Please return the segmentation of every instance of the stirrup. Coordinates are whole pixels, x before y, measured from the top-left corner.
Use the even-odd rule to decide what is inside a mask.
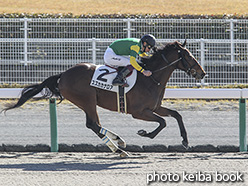
[[[121,86],[124,87],[129,87],[129,86],[126,82]]]
[[[123,79],[123,85],[120,86],[125,87],[129,87],[129,83],[128,85],[126,79]]]
[[[129,87],[129,85],[125,82],[127,81],[123,81],[125,80],[119,78],[115,78],[112,83],[114,87],[115,86],[120,86],[125,87]]]

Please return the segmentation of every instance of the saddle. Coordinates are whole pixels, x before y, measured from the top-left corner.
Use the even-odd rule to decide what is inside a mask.
[[[90,85],[97,88],[102,89],[107,91],[116,92],[117,96],[117,102],[118,112],[125,113],[127,113],[126,97],[126,93],[130,91],[132,89],[136,82],[137,78],[137,72],[135,69],[127,75],[126,80],[129,86],[127,87],[117,86],[113,86],[112,83],[113,80],[116,76],[118,71],[121,70],[122,70],[123,67],[115,68],[109,66],[103,65],[98,65],[93,75]]]
[[[97,64],[96,69],[91,80],[91,81],[90,85],[97,88],[102,89],[113,92],[118,92],[118,86],[113,86],[112,83],[113,79],[116,77],[117,73],[117,71],[121,70],[124,67],[114,68],[109,66],[103,65],[98,65]],[[127,75],[126,80],[129,85],[129,87],[126,87],[124,92],[126,93],[130,91],[132,89],[136,82],[137,78],[137,71],[134,69],[132,72]]]

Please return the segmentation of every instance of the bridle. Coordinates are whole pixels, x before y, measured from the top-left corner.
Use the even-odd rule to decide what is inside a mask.
[[[186,72],[188,75],[193,74],[197,73],[196,72],[196,70],[194,68],[196,64],[195,64],[191,66],[190,64],[185,58],[182,54],[181,50],[180,49],[178,50],[179,58],[174,61],[170,63],[167,59],[164,54],[161,54],[162,59],[166,62],[167,65],[164,66],[158,69],[153,71],[152,73],[155,73],[165,69],[175,64],[181,60],[182,60],[183,67],[186,69],[187,69]],[[161,83],[157,81],[151,76],[150,76],[153,81],[159,86],[160,84]]]
[[[187,69],[186,72],[188,75],[192,74],[192,75],[196,74],[196,70],[193,68],[198,64],[196,63],[193,65],[192,65],[187,61],[183,55],[182,54],[180,49],[178,52],[179,54],[182,59],[182,63],[185,69]]]
[[[170,63],[169,62],[164,55],[165,54],[161,54],[161,56],[163,59],[167,64],[167,65],[163,67],[153,71],[153,73],[160,71],[169,67],[173,65],[179,61],[182,60],[182,57],[181,57],[174,61]]]

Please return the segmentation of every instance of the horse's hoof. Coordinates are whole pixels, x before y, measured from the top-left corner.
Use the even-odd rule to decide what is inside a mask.
[[[122,157],[128,157],[129,155],[127,152],[123,151],[120,153],[120,157],[124,158]]]
[[[123,148],[126,148],[126,144],[125,141],[120,141],[119,139],[118,143],[118,147],[119,146]]]
[[[189,149],[188,142],[184,141],[182,141],[182,145],[187,151]]]
[[[147,135],[147,132],[146,131],[142,129],[143,130],[139,130],[137,133],[138,135],[143,136]]]

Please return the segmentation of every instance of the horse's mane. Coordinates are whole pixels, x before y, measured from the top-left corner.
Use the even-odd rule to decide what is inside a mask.
[[[141,58],[141,60],[143,64],[141,66],[148,68],[146,69],[151,69],[155,67],[153,66],[157,66],[156,62],[160,60],[157,60],[161,58],[161,54],[163,53],[167,53],[171,51],[172,50],[173,50],[177,47],[179,43],[176,41],[174,42],[167,43],[163,44],[159,44],[161,45],[155,47],[154,49],[153,47],[153,51],[150,56],[146,56]]]
[[[159,54],[160,56],[161,52],[165,53],[169,52],[169,51],[174,49],[178,46],[179,42],[175,41],[176,42],[164,43],[166,44],[161,44],[153,49],[152,57],[153,56],[155,56]]]

